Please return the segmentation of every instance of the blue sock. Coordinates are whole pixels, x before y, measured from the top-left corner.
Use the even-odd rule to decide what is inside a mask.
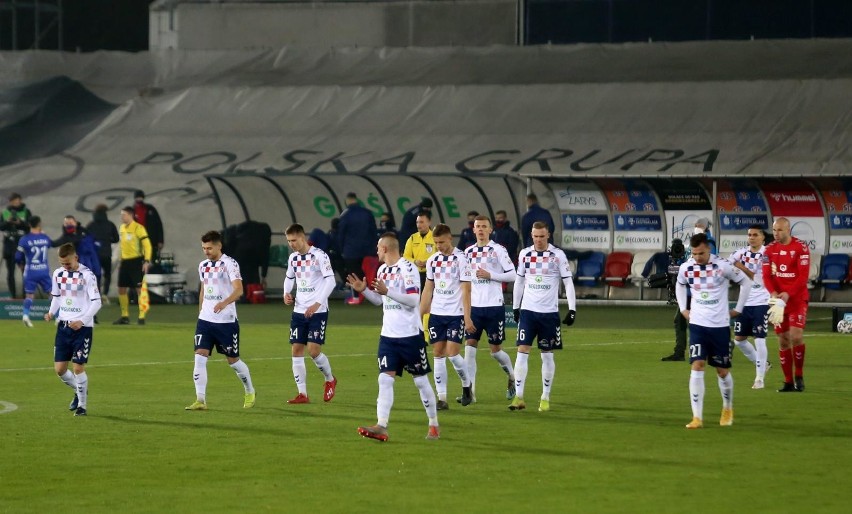
[[[33,303],[33,299],[29,298],[25,298],[23,304],[23,316],[29,316],[30,310]]]

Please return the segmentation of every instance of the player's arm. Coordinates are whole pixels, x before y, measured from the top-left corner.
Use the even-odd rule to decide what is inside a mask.
[[[471,317],[471,282],[465,281],[461,283],[463,311],[465,330],[469,333],[475,332],[476,328]]]
[[[788,293],[791,299],[808,299],[807,287],[810,271],[810,252],[800,255],[797,262],[797,276],[792,288]],[[802,247],[807,251],[806,247]]]
[[[292,305],[295,301],[295,297],[292,293],[293,289],[295,286],[295,271],[293,270],[292,259],[288,259],[288,265],[285,274],[285,279],[283,283],[283,302],[287,305]]]
[[[766,253],[763,258],[761,263],[763,282],[765,287],[772,297],[777,297],[779,289],[773,270],[774,264],[771,260],[770,254]]]
[[[59,286],[56,280],[56,273],[54,273],[51,282],[51,302],[47,313],[45,313],[44,318],[47,322],[53,319],[58,317],[60,305],[60,293]]]
[[[231,283],[233,290],[231,294],[227,297],[221,301],[217,303],[214,307],[214,313],[217,313],[221,311],[228,305],[234,302],[242,296],[243,292],[243,287],[241,279],[236,279],[231,281]]]
[[[425,282],[424,289],[420,297],[420,315],[422,316],[430,312],[431,303],[433,295],[434,289],[434,279],[426,277],[428,278]]]
[[[733,310],[738,313],[742,313],[746,302],[749,296],[752,284],[752,280],[743,273],[739,273],[736,269],[732,269],[728,278],[738,284],[739,290],[738,300],[736,305]]]
[[[750,280],[754,280],[754,273],[745,266],[742,262],[738,261],[735,261],[731,264],[735,267],[744,273]]]
[[[330,275],[323,277],[319,290],[320,297],[326,302],[336,286],[336,283],[333,276]],[[316,302],[305,310],[305,317],[310,317],[322,307],[322,302]]]
[[[688,299],[688,285],[683,274],[683,269],[684,265],[681,265],[678,272],[676,285],[675,286],[675,292],[679,310],[686,319],[689,320]]]

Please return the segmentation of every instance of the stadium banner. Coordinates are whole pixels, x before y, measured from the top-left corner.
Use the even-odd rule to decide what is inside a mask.
[[[829,240],[828,253],[852,253],[852,179],[848,178],[840,179],[827,179],[819,183],[819,190],[826,207],[829,232]]]
[[[709,196],[700,183],[688,180],[675,180],[649,179],[649,182],[656,191],[659,196],[662,207],[664,211],[679,210],[708,210],[712,208]],[[712,215],[707,217],[712,220]]]
[[[658,215],[644,215],[616,214],[614,218],[615,231],[613,237],[613,250],[662,250],[664,246],[664,236],[662,228],[662,218]]]
[[[758,186],[754,181],[748,180],[723,180],[716,180],[716,209],[721,213],[765,213],[769,210],[766,201]],[[708,190],[712,190],[712,182],[705,178],[702,182]]]
[[[767,214],[720,214],[719,225],[722,232],[730,231],[739,232],[746,232],[751,225],[761,225],[764,229],[771,230],[769,223]]]
[[[14,300],[4,299],[0,303],[0,320],[21,320],[23,315],[23,300],[18,299]],[[30,310],[30,318],[35,322],[42,320],[44,316],[49,310],[50,304],[50,300],[45,300],[35,299]]]
[[[550,184],[556,198],[559,209],[564,212],[570,211],[573,212],[583,211],[596,212],[608,212],[608,206],[607,201],[603,194],[595,184],[590,181],[570,181]]]
[[[846,231],[852,231],[852,214],[844,214],[830,213],[828,217],[829,221],[829,225],[832,232],[841,230]]]
[[[689,239],[694,233],[694,226],[696,221],[701,218],[712,219],[713,212],[709,210],[702,210],[696,211],[690,210],[686,211],[680,210],[665,211],[665,220],[669,223],[667,237],[666,246],[670,245],[672,240],[676,238],[681,239],[688,247]],[[711,226],[711,234],[715,232],[714,227]]]
[[[761,185],[766,196],[772,216],[776,218],[780,216],[789,217],[823,217],[824,213],[818,197],[814,189],[803,180],[787,179],[783,181],[770,180],[762,181]]]
[[[608,216],[599,214],[562,214],[562,246],[574,249],[582,249],[609,250],[611,241]]]
[[[655,194],[647,183],[638,179],[598,179],[598,183],[604,191],[613,213],[620,212],[636,212],[638,211],[650,213],[659,211],[659,204]]]
[[[826,253],[826,223],[824,217],[801,217],[787,216],[791,225],[791,232],[793,236],[803,241],[809,248],[812,254],[823,255]]]
[[[717,245],[718,255],[722,257],[727,257],[736,250],[749,246],[747,234],[744,230],[741,234],[721,235],[717,241]]]

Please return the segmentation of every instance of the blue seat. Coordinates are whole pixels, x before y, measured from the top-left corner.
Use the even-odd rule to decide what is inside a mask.
[[[593,287],[599,284],[603,276],[604,272],[605,255],[601,252],[595,251],[579,259],[577,264],[576,285]]]
[[[827,289],[839,290],[847,281],[850,265],[850,254],[829,254],[824,257],[818,282]]]

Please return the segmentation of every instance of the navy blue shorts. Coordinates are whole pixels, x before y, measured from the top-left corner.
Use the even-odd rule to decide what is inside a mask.
[[[81,364],[87,363],[92,343],[93,330],[92,327],[82,327],[78,330],[74,330],[64,321],[60,321],[57,330],[55,338],[54,355],[54,362],[66,362],[70,361],[74,363]]]
[[[37,288],[40,287],[42,291],[48,295],[51,291],[52,286],[51,279],[51,275],[38,274],[40,275],[32,274],[28,274],[24,277],[24,281],[23,285],[25,294],[33,294],[37,292]]]
[[[238,321],[223,323],[215,323],[199,319],[197,323],[195,338],[195,350],[205,349],[211,352],[214,346],[217,352],[231,358],[239,358],[239,337],[240,331]]]
[[[730,327],[706,327],[693,324],[689,324],[689,349],[690,363],[700,360],[704,360],[714,367],[719,368],[731,368],[732,343],[730,336]]]
[[[313,314],[310,318],[306,318],[303,314],[294,312],[291,317],[290,334],[290,344],[296,343],[303,344],[310,342],[322,345],[325,343],[325,331],[327,327],[328,312],[318,313]]]
[[[476,330],[472,333],[466,333],[464,338],[478,341],[484,331],[488,339],[488,343],[492,345],[499,345],[503,343],[505,339],[505,332],[504,332],[506,312],[504,306],[490,306],[488,307],[471,307],[471,318]]]
[[[445,341],[461,343],[464,332],[464,316],[429,315],[428,328],[430,341],[432,344]]]
[[[378,351],[378,365],[380,373],[394,371],[400,377],[405,370],[413,376],[422,376],[431,372],[424,337],[421,333],[415,336],[396,338],[380,336]]]
[[[746,306],[738,317],[734,319],[734,332],[736,336],[745,336],[743,337],[753,336],[757,338],[765,338],[767,334],[768,318],[768,305],[761,305],[757,306]]]
[[[538,337],[538,348],[543,351],[562,350],[560,318],[558,312],[542,313],[521,309],[516,344],[518,346],[526,345],[531,347],[533,342]]]

